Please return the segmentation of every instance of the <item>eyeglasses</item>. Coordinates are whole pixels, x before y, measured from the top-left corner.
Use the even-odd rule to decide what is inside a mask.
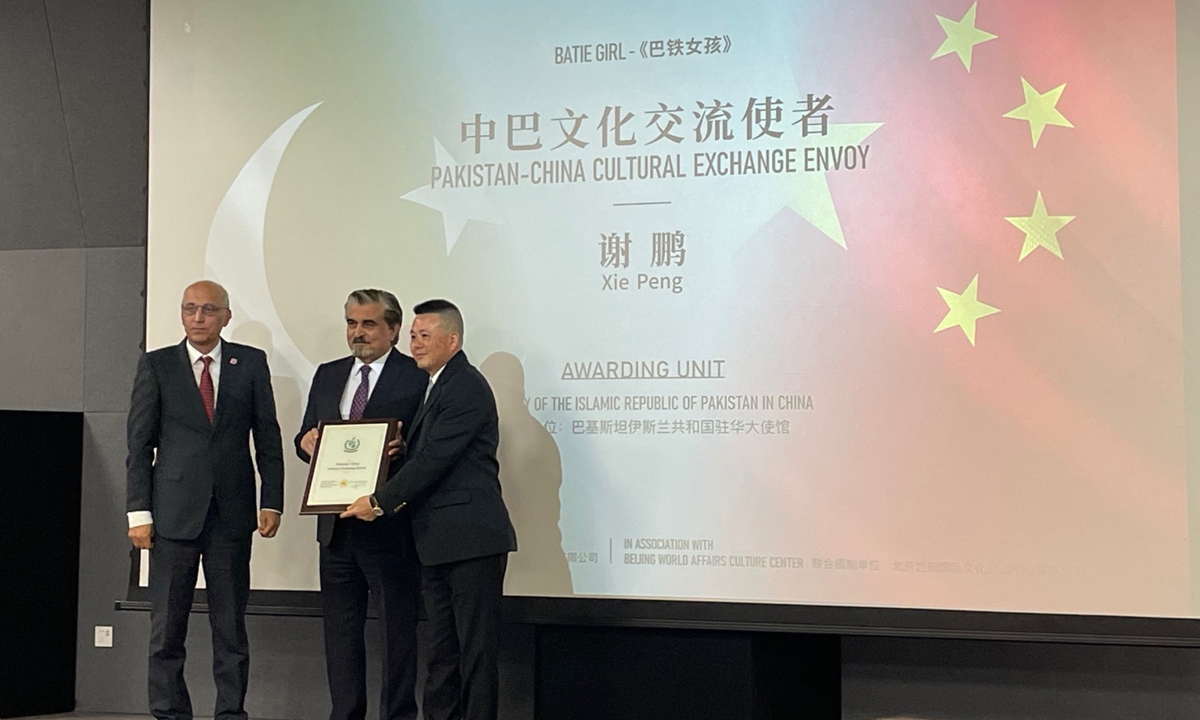
[[[189,303],[181,306],[181,311],[184,316],[194,316],[198,311],[202,312],[205,317],[214,317],[221,311],[228,308],[221,307],[211,304],[198,305],[193,303]]]

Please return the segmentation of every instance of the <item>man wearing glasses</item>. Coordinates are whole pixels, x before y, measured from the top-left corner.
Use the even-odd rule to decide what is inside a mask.
[[[150,550],[149,587],[152,605],[148,687],[151,714],[157,718],[190,720],[194,715],[184,677],[185,641],[199,564],[203,561],[213,641],[213,674],[216,687],[215,720],[243,720],[249,661],[245,617],[250,581],[249,564],[253,531],[269,539],[277,533],[283,502],[283,469],[282,446],[266,354],[258,349],[221,340],[220,334],[231,318],[228,293],[217,283],[202,280],[184,291],[181,312],[186,338],[182,343],[146,353],[139,361],[128,416],[127,501],[129,536],[136,548]],[[248,440],[253,437],[262,498],[256,503],[256,479]]]

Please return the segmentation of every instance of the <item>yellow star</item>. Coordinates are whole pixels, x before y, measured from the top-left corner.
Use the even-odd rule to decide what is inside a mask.
[[[936,16],[946,35],[946,39],[930,59],[935,59],[951,53],[957,53],[967,71],[970,72],[971,67],[973,47],[979,44],[998,37],[975,27],[977,3],[975,2],[959,22],[940,16]]]
[[[939,292],[949,308],[949,311],[935,330],[936,333],[954,326],[960,327],[971,344],[975,346],[975,335],[976,321],[981,318],[1001,311],[996,308],[978,301],[977,296],[978,275],[976,275],[964,291],[960,294],[938,287]]]
[[[1043,247],[1061,259],[1063,258],[1056,235],[1057,231],[1073,220],[1075,216],[1049,216],[1046,210],[1041,192],[1038,191],[1034,208],[1030,217],[1006,217],[1005,219],[1025,233],[1026,237],[1020,254],[1019,261],[1023,259],[1038,247]]]
[[[1043,94],[1038,92],[1022,77],[1022,81],[1025,103],[1006,114],[1003,117],[1027,120],[1030,124],[1033,145],[1035,149],[1046,126],[1051,125],[1070,127],[1074,126],[1057,110],[1056,105],[1065,87],[1065,83]]]

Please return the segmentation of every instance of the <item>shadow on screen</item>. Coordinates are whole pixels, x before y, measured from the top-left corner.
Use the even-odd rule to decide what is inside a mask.
[[[305,400],[299,383],[295,378],[276,374],[273,365],[271,381],[282,438],[285,469],[285,480],[283,518],[277,535],[273,540],[264,541],[256,536],[252,562],[253,586],[259,588],[317,589],[317,554],[315,541],[315,520],[310,516],[300,516],[295,513],[306,486],[308,466],[299,460],[292,448],[292,438],[302,422]],[[236,326],[230,334],[232,341],[263,349],[271,363],[274,345],[271,331],[263,322],[245,321]]]
[[[525,401],[525,372],[520,360],[510,353],[500,352],[490,355],[479,368],[490,383],[496,398],[500,427],[499,461],[501,486],[518,538],[519,551],[510,555],[505,588],[523,595],[560,596],[574,594],[569,565],[562,547],[562,537],[559,525],[561,510],[559,493],[562,482],[562,469],[560,453],[554,438],[529,411]]]

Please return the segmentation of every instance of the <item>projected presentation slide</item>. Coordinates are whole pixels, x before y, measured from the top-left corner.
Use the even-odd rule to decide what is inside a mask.
[[[152,6],[147,344],[151,348],[180,342],[178,299],[185,284],[208,277],[229,288],[234,316],[225,338],[267,349],[286,446],[297,431],[315,366],[347,354],[342,303],[354,288],[388,288],[404,303],[403,351],[414,303],[447,297],[464,310],[466,355],[488,377],[499,405],[501,484],[519,536],[506,579],[507,594],[1155,616],[1192,614],[1185,428],[1175,4],[1169,0],[740,0],[736,2],[272,2],[160,0]],[[298,515],[307,466],[289,453],[286,511],[278,538],[254,543],[254,588],[316,590],[318,586],[315,521]]]

